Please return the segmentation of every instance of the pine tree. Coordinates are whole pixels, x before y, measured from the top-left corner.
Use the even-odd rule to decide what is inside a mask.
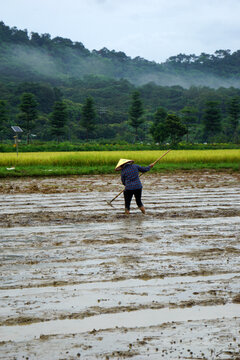
[[[239,123],[240,111],[240,102],[238,97],[235,97],[231,99],[231,100],[228,111],[230,118],[229,117],[230,123],[230,128],[231,142],[236,141],[237,141],[237,128]]]
[[[186,139],[188,144],[189,138],[189,131],[197,122],[197,115],[196,117],[197,110],[196,108],[188,106],[185,106],[181,111],[181,119],[182,123],[186,126],[187,130]]]
[[[82,126],[85,128],[86,132],[86,141],[88,142],[90,136],[95,128],[96,111],[95,111],[93,99],[91,97],[87,97],[89,98],[86,98],[85,102],[82,108]]]
[[[206,104],[205,112],[204,117],[204,132],[206,140],[212,140],[214,136],[218,134],[221,130],[221,113],[219,107],[219,103],[215,101],[208,101]]]
[[[65,133],[65,126],[67,122],[68,118],[67,108],[65,103],[62,101],[55,101],[53,111],[51,115],[51,132],[53,136],[57,138],[58,144],[60,140],[60,139]]]
[[[138,135],[138,130],[139,126],[143,124],[144,120],[142,116],[144,111],[142,102],[140,98],[140,94],[138,91],[134,91],[132,95],[132,100],[131,105],[129,111],[129,116],[130,124],[135,130],[135,141],[137,141]]]
[[[30,136],[30,134],[35,125],[35,121],[37,118],[38,113],[37,110],[38,103],[37,102],[34,95],[31,93],[23,93],[21,97],[21,102],[19,106],[20,112],[18,116],[19,121],[20,119],[20,124],[27,133],[27,144],[29,144]]]

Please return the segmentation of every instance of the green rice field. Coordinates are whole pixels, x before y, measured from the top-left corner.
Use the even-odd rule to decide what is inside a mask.
[[[0,176],[56,175],[79,174],[98,173],[112,173],[118,161],[121,158],[134,160],[136,164],[144,165],[148,165],[164,154],[167,151],[146,150],[148,151],[116,151],[66,152],[50,152],[18,153],[18,157],[16,153],[0,153]],[[220,150],[175,150],[171,151],[154,167],[154,171],[182,169],[196,169],[211,168],[216,169],[227,168],[231,168],[235,170],[240,170],[240,149],[222,149]]]

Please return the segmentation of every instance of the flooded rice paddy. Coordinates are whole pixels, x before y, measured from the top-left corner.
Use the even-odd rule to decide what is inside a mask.
[[[133,202],[130,216],[124,215],[123,195],[116,199],[111,207],[107,204],[122,188],[118,175],[6,180],[0,180],[0,280],[0,359],[143,359],[240,359],[240,173],[202,171],[161,174],[146,174],[142,179],[144,188],[143,199],[147,213],[143,215]]]

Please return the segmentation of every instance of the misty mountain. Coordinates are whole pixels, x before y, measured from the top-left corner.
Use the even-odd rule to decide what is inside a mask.
[[[11,28],[0,21],[0,80],[4,82],[46,81],[53,85],[65,84],[70,80],[79,80],[88,75],[102,76],[116,80],[125,79],[135,85],[140,86],[152,82],[157,85],[166,86],[178,85],[184,88],[188,88],[192,86],[207,86],[212,88],[227,87],[240,87],[240,50],[233,53],[229,50],[218,50],[212,55],[203,53],[199,56],[181,54],[171,57],[165,62],[160,64],[138,57],[132,59],[123,52],[105,49],[89,51],[81,42],[73,42],[69,39],[58,37],[53,38],[48,34],[33,33],[29,35],[27,30],[19,30],[15,27]]]

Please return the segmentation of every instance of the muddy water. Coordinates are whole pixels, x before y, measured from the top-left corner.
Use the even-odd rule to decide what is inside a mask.
[[[2,180],[0,184],[0,260],[0,359],[7,359],[46,359],[107,358],[166,359],[237,359],[240,355],[240,299],[240,200],[239,173],[195,172],[185,172],[163,175],[147,174],[144,179],[143,201],[148,212],[145,216],[138,212],[133,201],[131,215],[127,218],[123,213],[123,196],[113,202],[114,209],[107,204],[121,189],[119,176],[105,176],[8,180]]]

